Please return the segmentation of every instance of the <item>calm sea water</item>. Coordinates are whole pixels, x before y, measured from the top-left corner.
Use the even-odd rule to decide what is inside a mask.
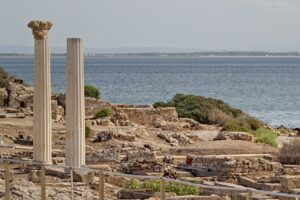
[[[237,107],[249,113],[274,126],[284,125],[290,127],[300,127],[300,57],[139,57],[118,57],[85,57],[85,80],[86,84],[97,85],[101,90],[101,94],[102,98],[113,102],[143,104],[169,100],[175,93],[188,93],[218,98],[222,99],[233,106]],[[33,84],[33,57],[14,57],[0,56],[0,66],[2,66],[10,73],[17,77],[25,80],[28,84]],[[66,76],[65,57],[57,57],[52,57],[52,87],[54,92],[64,92],[65,88]]]

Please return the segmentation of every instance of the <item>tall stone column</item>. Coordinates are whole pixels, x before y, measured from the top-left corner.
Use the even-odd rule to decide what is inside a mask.
[[[66,165],[73,167],[79,168],[85,166],[85,113],[84,90],[84,73],[83,48],[82,39],[78,38],[67,38],[67,79],[66,102],[66,135],[67,133],[66,142]]]
[[[48,21],[31,21],[27,26],[32,29],[32,32],[34,36],[35,42],[34,53],[35,51],[35,65],[34,69],[35,75],[34,84],[34,88],[33,129],[33,155],[34,161],[43,163],[47,164],[52,163],[51,154],[52,145],[51,140],[51,88],[50,65],[50,50],[48,36],[48,32],[52,26],[52,23]]]

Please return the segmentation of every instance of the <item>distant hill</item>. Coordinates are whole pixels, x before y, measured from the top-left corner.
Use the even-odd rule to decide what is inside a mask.
[[[300,56],[300,53],[296,51],[290,52],[279,52],[257,51],[227,51],[225,50],[219,51],[194,49],[190,48],[177,48],[143,47],[117,48],[102,48],[86,47],[83,52],[87,55],[97,56],[112,55],[139,56],[137,55],[144,56]],[[8,46],[0,46],[0,54],[12,54],[16,55],[23,54],[33,54],[34,48],[30,46],[15,46],[12,45]],[[51,47],[51,52],[54,54],[65,54],[67,50],[63,47],[57,47],[53,46],[55,47]]]

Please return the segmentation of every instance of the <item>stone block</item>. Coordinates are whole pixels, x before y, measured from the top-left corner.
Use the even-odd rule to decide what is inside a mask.
[[[69,178],[70,176],[69,174],[65,172],[65,169],[57,167],[47,167],[49,166],[45,167],[45,174],[51,176],[57,177],[63,179]]]
[[[146,199],[152,197],[154,197],[155,194],[150,190],[144,190],[146,189],[138,190],[124,189],[120,189],[117,193],[117,197],[120,199]]]
[[[299,188],[300,188],[300,176],[281,176],[280,179],[281,184],[283,191],[288,191],[292,189]]]
[[[82,170],[78,169],[80,170],[75,170],[73,173],[73,181],[76,182],[82,182],[87,184],[91,184],[94,180],[94,172],[90,171],[86,171]]]
[[[238,181],[240,185],[247,187],[254,188],[260,190],[262,189],[262,185],[259,183],[258,183],[254,180],[250,178],[246,177],[239,177]]]

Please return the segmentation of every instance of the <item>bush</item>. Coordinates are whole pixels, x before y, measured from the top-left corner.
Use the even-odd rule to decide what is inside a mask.
[[[98,99],[100,99],[100,91],[94,86],[90,85],[86,85],[84,88],[84,91],[85,97],[90,97]]]
[[[281,163],[286,164],[292,164],[299,165],[300,163],[300,139],[298,138],[288,142],[290,143],[285,143],[281,149],[279,151],[279,155],[278,157]]]
[[[223,129],[225,131],[233,131],[240,132],[238,131],[245,132],[252,132],[264,127],[264,124],[255,118],[244,114],[243,114],[238,117],[230,120],[225,123]]]
[[[177,193],[175,194],[179,196],[192,195],[199,195],[200,192],[198,187],[194,186],[190,186],[179,183],[171,182],[166,182],[166,192],[172,192]],[[137,181],[131,180],[132,181],[128,181],[123,184],[123,187],[127,189],[148,189],[153,191],[154,192],[159,192],[160,190],[160,182],[158,181],[152,180],[148,180],[142,183],[141,183]]]
[[[112,110],[109,108],[104,108],[102,109],[95,114],[95,118],[102,118],[110,116],[112,114]]]
[[[277,143],[276,140],[277,134],[274,132],[268,129],[264,128],[260,128],[254,132],[254,134],[256,138],[255,142],[268,144],[269,145],[273,147],[277,147]]]
[[[241,110],[233,108],[226,103],[220,100],[216,99],[199,96],[179,94],[176,94],[171,101],[167,102],[158,102],[153,105],[155,107],[175,107],[178,113],[178,116],[182,118],[190,118],[195,120],[201,123],[208,124],[213,124],[217,122],[213,121],[210,120],[214,114],[214,112],[218,112],[218,116],[225,116],[230,118],[232,117],[236,117],[242,114]]]
[[[259,129],[263,127],[264,127],[264,123],[263,123],[257,119],[253,117],[247,116],[245,120],[246,120],[246,121],[250,126],[251,130],[255,130],[254,131]]]
[[[168,107],[170,106],[169,103],[165,102],[157,102],[153,104],[154,109],[155,108]]]
[[[85,128],[85,137],[87,138],[91,136],[92,132],[91,128],[90,127],[86,125]]]
[[[222,130],[225,131],[242,132],[250,132],[251,130],[251,126],[244,120],[240,118],[234,118],[236,119],[232,119],[228,121],[224,124],[224,126]]]
[[[210,112],[208,116],[209,121],[213,124],[217,124],[222,126],[228,121],[234,118],[232,116],[225,113],[219,110],[215,110],[211,112]]]

